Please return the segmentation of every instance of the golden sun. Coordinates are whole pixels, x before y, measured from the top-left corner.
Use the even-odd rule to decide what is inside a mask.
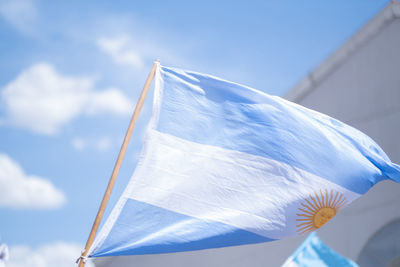
[[[300,212],[296,214],[298,218],[295,220],[299,223],[296,225],[298,233],[308,233],[313,231],[319,228],[335,216],[339,209],[345,205],[347,201],[343,194],[338,192],[334,193],[331,189],[329,193],[327,189],[324,194],[321,189],[319,195],[316,191],[314,196],[310,195],[309,198],[304,200],[306,201],[300,204],[302,207],[297,208]]]

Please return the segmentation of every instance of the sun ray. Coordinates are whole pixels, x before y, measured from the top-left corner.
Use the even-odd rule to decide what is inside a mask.
[[[313,225],[309,222],[306,222],[296,225],[296,227],[299,227],[307,225],[309,226]]]
[[[316,209],[311,208],[311,207],[306,205],[303,203],[301,203],[302,206],[310,211],[314,211]]]
[[[344,201],[337,206],[337,208],[338,210],[342,208],[343,206],[347,205],[347,202],[344,198]]]
[[[321,191],[322,199],[323,202],[324,200],[324,206],[325,208],[328,204],[328,200],[326,196],[324,191],[323,190],[319,190]]]
[[[304,217],[312,218],[314,216],[310,216],[303,214],[296,214],[296,215]]]
[[[306,218],[300,218],[296,219],[296,221],[310,221],[310,219]]]
[[[317,203],[314,199],[312,195],[310,195],[311,200],[312,200],[316,207],[316,209],[319,209],[320,208]]]
[[[299,229],[297,230],[302,231],[308,228],[312,228],[314,226],[312,224],[308,224],[310,225],[299,227]]]
[[[303,203],[301,203],[301,207],[302,206],[308,210],[308,211],[313,212],[315,211],[315,208],[311,208],[311,207],[306,205]]]
[[[332,206],[332,202],[331,204],[333,197],[333,190],[330,190],[330,196],[328,205],[331,206]]]
[[[309,211],[307,211],[301,208],[297,208],[300,210],[312,216],[315,214]]]
[[[318,200],[319,206],[317,207],[322,208],[322,206],[318,195],[317,192],[314,192],[317,202]]]
[[[339,192],[336,192],[335,197],[332,203],[332,206],[336,205],[333,203],[335,203],[338,196]]]
[[[342,200],[341,198],[341,200],[337,202],[335,206],[338,207],[342,205],[345,201],[344,197]]]
[[[333,205],[337,206],[339,202],[341,202],[343,198],[343,196],[344,195],[340,194],[339,198],[338,198],[336,203]]]
[[[313,231],[314,231],[314,229],[312,225],[311,226],[303,228],[298,230],[298,232],[303,233],[307,233]]]
[[[317,209],[309,200],[305,199],[305,201],[314,209],[312,210],[317,210]]]
[[[327,189],[325,189],[326,201],[326,206],[329,207],[329,200],[330,202],[329,194]]]
[[[340,205],[344,200],[343,195],[342,194],[341,196],[337,202],[336,201],[336,206]]]
[[[320,190],[321,198],[322,207],[325,207],[324,201],[324,197],[322,191],[323,190]]]
[[[311,231],[315,231],[312,229],[307,229],[303,231],[302,234],[307,234],[313,232]]]
[[[313,230],[313,226],[311,224],[310,226],[302,227],[304,228],[300,228],[296,231],[303,233],[308,231],[312,231]]]

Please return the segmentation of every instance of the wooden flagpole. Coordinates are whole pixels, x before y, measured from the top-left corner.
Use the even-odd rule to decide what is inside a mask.
[[[79,267],[84,267],[88,252],[93,242],[102,218],[111,193],[117,177],[124,157],[133,131],[140,112],[149,89],[156,72],[157,65],[159,64],[159,60],[156,60],[153,65],[151,70],[148,76],[140,96],[133,114],[122,145],[109,182],[101,203],[86,244],[84,249],[80,257],[77,261],[79,263]]]

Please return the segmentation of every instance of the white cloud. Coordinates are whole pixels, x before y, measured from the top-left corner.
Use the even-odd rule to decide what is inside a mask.
[[[133,109],[132,103],[126,98],[122,92],[117,89],[113,88],[108,88],[107,90],[100,92],[92,94],[89,103],[88,101],[87,111],[89,114],[108,113],[108,112],[122,115],[131,113]]]
[[[79,151],[83,150],[86,146],[86,142],[81,138],[80,137],[76,137],[72,139],[71,143],[74,148]]]
[[[111,147],[112,143],[111,139],[106,137],[103,137],[99,139],[96,144],[96,148],[100,151],[105,151],[109,149]]]
[[[177,66],[190,66],[191,61],[187,61],[187,53],[194,50],[190,48],[199,47],[199,42],[191,39],[187,39],[185,45],[181,43],[172,43],[166,40],[170,38],[173,34],[159,31],[145,27],[140,27],[140,22],[137,21],[131,22],[122,19],[114,21],[111,26],[106,24],[102,25],[106,30],[102,31],[101,34],[95,41],[99,49],[109,56],[110,56],[114,63],[132,68],[134,68],[134,73],[140,73],[141,76],[147,75],[148,71],[145,67],[154,60],[161,59],[162,64],[169,62]],[[140,28],[145,29],[145,31],[137,30]],[[156,32],[155,36],[150,32]],[[165,35],[170,36],[167,39]]]
[[[41,63],[35,65],[24,71],[14,80],[9,83],[2,92],[2,99],[6,105],[8,118],[11,123],[20,126],[31,129],[36,132],[47,134],[53,134],[64,124],[68,122],[81,113],[84,106],[87,101],[88,93],[93,85],[93,81],[88,78],[75,78],[62,76],[56,72],[51,65],[45,63]]]
[[[65,76],[57,72],[52,65],[45,63],[38,63],[25,70],[14,80],[7,84],[1,94],[2,100],[5,104],[6,110],[6,121],[11,124],[26,128],[38,133],[47,134],[55,134],[61,127],[69,122],[82,113],[91,114],[96,114],[108,112],[119,115],[130,114],[132,105],[125,95],[115,88],[105,90],[99,92],[94,90],[94,79],[87,77],[77,77]]]
[[[33,0],[2,0],[0,3],[0,16],[4,18],[8,23],[12,25],[19,30],[25,33],[32,33],[34,25],[37,19],[37,10]]]
[[[100,38],[97,40],[97,44],[100,48],[102,50],[106,53],[111,56],[115,63],[125,65],[131,66],[138,69],[142,68],[144,64],[144,60],[142,56],[131,46],[131,41],[129,37],[125,36],[120,36],[116,38]]]
[[[65,195],[49,181],[39,176],[29,175],[25,174],[23,170],[18,164],[5,154],[0,154],[0,206],[15,208],[44,209],[50,209],[57,208],[63,205],[66,201]]]
[[[95,138],[90,138],[74,137],[71,141],[72,146],[77,150],[80,151],[87,148],[90,149],[95,149],[100,152],[102,152],[106,151],[112,147],[113,143],[111,139],[112,138],[107,137],[103,136],[105,137]]]
[[[28,246],[22,245],[14,246],[10,247],[10,258],[6,265],[8,267],[55,267],[53,266],[61,267],[65,267],[76,266],[75,261],[81,253],[82,247],[76,244],[63,242],[55,242],[55,243],[43,245],[35,249]],[[86,267],[94,267],[94,264],[90,261],[86,261]]]

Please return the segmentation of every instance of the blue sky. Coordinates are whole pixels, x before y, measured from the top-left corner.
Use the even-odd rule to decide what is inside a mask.
[[[154,59],[159,58],[162,64],[207,73],[250,86],[271,94],[283,95],[311,70],[317,66],[384,7],[388,0],[286,1],[105,1],[0,0],[0,236],[11,248],[11,256],[16,255],[12,266],[32,266],[21,260],[34,252],[38,253],[48,247],[60,250],[60,246],[78,255],[86,240],[110,175],[134,106]],[[151,92],[135,131],[107,211],[109,212],[133,172],[151,109]]]

